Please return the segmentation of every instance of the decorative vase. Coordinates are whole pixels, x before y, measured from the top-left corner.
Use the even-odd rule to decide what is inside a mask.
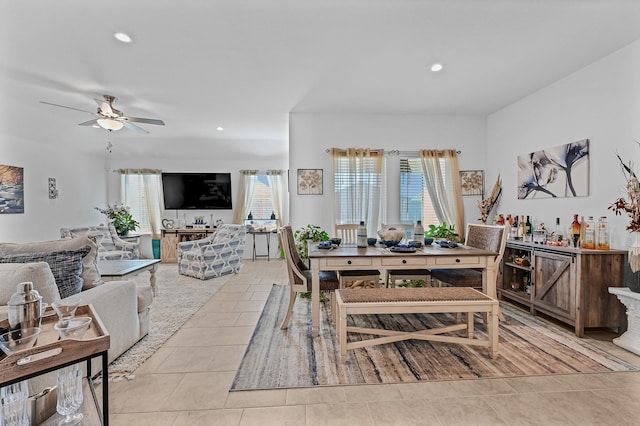
[[[636,232],[632,235],[636,238],[629,248],[628,257],[629,264],[631,269],[634,273],[640,271],[640,232]]]
[[[120,232],[117,234],[121,237],[126,237],[128,236],[128,232],[130,231],[126,230],[121,232]]]

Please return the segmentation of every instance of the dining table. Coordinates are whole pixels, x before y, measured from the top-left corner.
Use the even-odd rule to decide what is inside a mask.
[[[385,271],[391,269],[434,269],[473,268],[482,270],[482,292],[492,298],[497,299],[496,284],[498,266],[493,262],[499,253],[460,244],[453,248],[443,247],[436,243],[411,250],[402,247],[394,249],[379,243],[373,246],[362,248],[352,245],[343,244],[338,246],[333,245],[327,248],[314,244],[309,246],[308,256],[312,273],[312,288],[311,295],[312,317],[312,332],[315,337],[319,334],[320,312],[320,292],[319,271],[337,271],[371,269],[376,269]]]

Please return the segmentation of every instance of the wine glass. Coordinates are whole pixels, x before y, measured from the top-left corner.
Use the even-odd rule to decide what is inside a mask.
[[[82,371],[79,364],[75,364],[58,370],[57,383],[57,402],[56,409],[59,414],[66,417],[59,422],[59,426],[68,426],[78,424],[84,417],[84,413],[75,413],[83,402],[82,375]]]

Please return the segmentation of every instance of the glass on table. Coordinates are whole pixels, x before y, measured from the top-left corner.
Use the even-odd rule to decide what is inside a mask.
[[[82,406],[83,400],[82,377],[82,370],[79,364],[74,364],[58,370],[57,379],[57,400],[56,411],[65,418],[59,422],[59,426],[66,426],[78,424],[84,418],[84,414],[75,412]]]
[[[70,320],[74,318],[77,309],[82,302],[79,300],[71,301],[65,300],[54,302],[53,301],[52,306],[54,310],[57,314],[60,322]]]
[[[22,381],[3,387],[0,391],[0,424],[7,426],[26,426],[30,425],[29,415],[27,402],[29,397],[27,381]]]

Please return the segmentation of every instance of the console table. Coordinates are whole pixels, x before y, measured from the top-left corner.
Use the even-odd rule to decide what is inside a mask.
[[[161,259],[162,263],[177,263],[177,245],[181,242],[202,239],[212,234],[217,230],[214,226],[210,228],[191,228],[169,229],[163,229],[161,232]]]
[[[271,234],[275,233],[275,231],[257,231],[251,230],[247,232],[247,233],[252,235],[253,239],[253,256],[252,260],[256,261],[256,258],[261,257],[266,257],[269,262],[270,258],[270,244]],[[256,235],[266,235],[266,254],[257,254],[256,247]]]

